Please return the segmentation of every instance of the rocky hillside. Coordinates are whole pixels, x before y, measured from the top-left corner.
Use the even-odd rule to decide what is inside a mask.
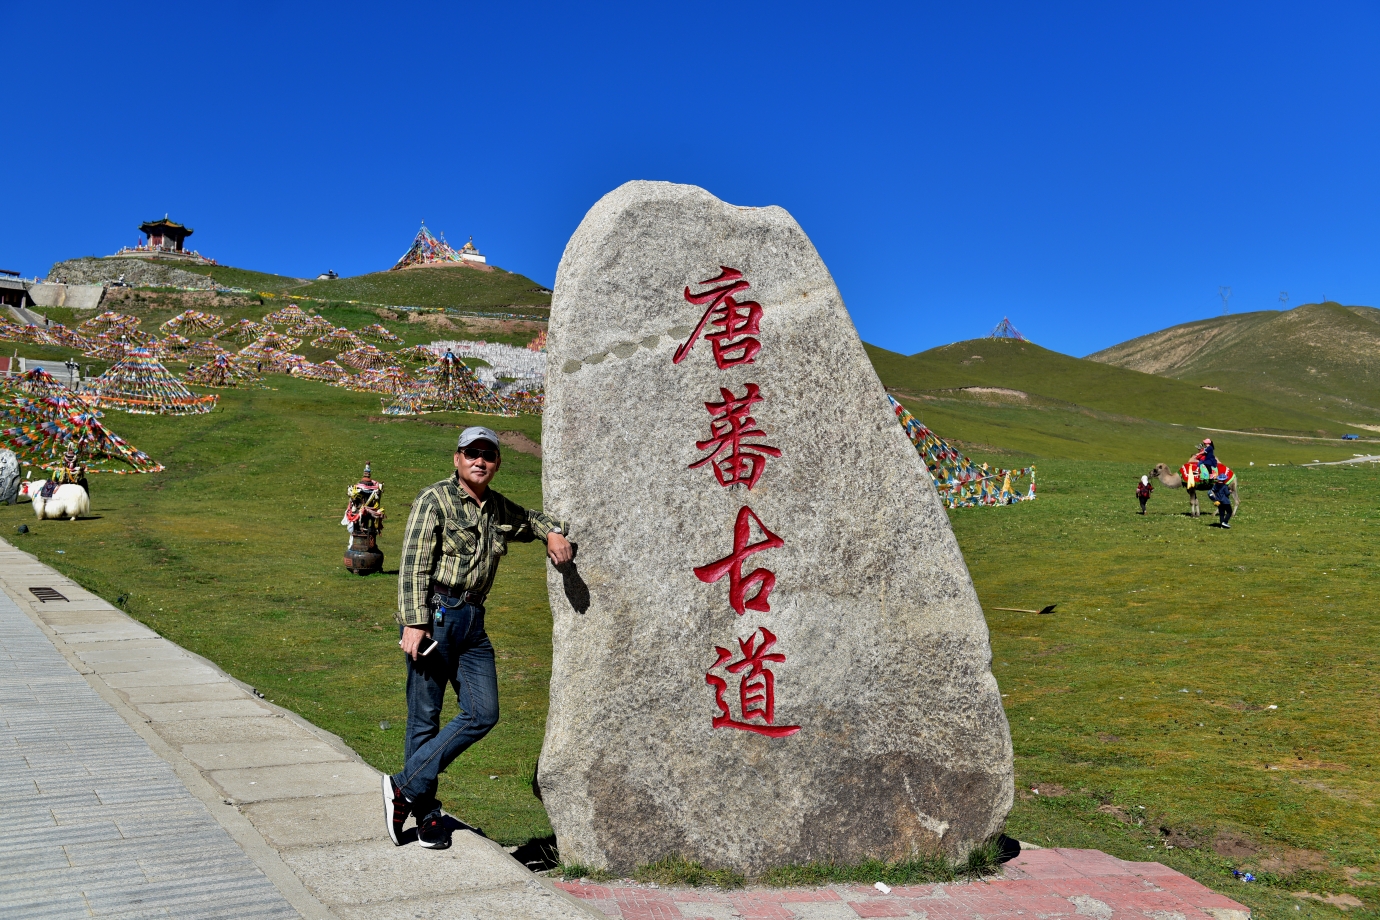
[[[53,265],[47,277],[48,282],[73,284],[108,283],[121,280],[133,287],[172,287],[202,290],[213,290],[218,286],[212,278],[180,269],[169,264],[142,259],[116,259],[87,257],[60,262]]]
[[[1225,391],[1323,412],[1342,421],[1356,420],[1372,424],[1380,419],[1380,309],[1327,302],[1300,306],[1287,311],[1267,311],[1229,316],[1180,325],[1125,342],[1089,356],[1092,361],[1174,378]]]

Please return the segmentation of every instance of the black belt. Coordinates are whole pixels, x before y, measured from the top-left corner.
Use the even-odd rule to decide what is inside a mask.
[[[453,588],[434,581],[430,586],[432,604],[452,608],[465,604],[469,604],[482,607],[486,598],[485,594],[475,591],[465,591],[455,594]]]

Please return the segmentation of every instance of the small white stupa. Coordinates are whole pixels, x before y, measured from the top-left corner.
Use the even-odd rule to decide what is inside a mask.
[[[460,250],[459,253],[462,260],[480,263],[486,263],[486,257],[481,254],[474,245],[472,236],[469,240]]]

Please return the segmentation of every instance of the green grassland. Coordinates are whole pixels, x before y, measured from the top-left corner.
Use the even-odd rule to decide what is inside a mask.
[[[1227,316],[1180,325],[1125,342],[1091,355],[1091,360],[1177,378],[1199,385],[1214,385],[1228,393],[1249,394],[1298,409],[1324,414],[1340,422],[1380,423],[1380,309],[1326,302],[1302,305],[1287,311],[1265,311]]]
[[[1380,473],[1374,465],[1302,468],[1300,462],[1337,459],[1374,446],[1308,438],[1327,422],[1301,409],[1237,397],[1221,401],[1190,384],[1156,379],[1019,345],[983,342],[906,358],[872,350],[879,372],[917,416],[982,459],[1005,465],[1038,461],[1039,501],[950,513],[991,628],[995,673],[1005,695],[1016,754],[1018,799],[1009,821],[1012,834],[1041,845],[1094,846],[1124,858],[1163,861],[1252,906],[1263,917],[1340,915],[1336,909],[1290,892],[1347,893],[1366,902],[1352,916],[1380,916],[1380,756],[1375,529],[1380,523]],[[386,572],[395,572],[402,519],[416,490],[445,474],[457,427],[479,421],[540,438],[540,420],[434,415],[418,420],[384,420],[375,397],[276,375],[265,390],[225,391],[215,413],[185,420],[107,413],[108,426],[169,467],[159,475],[94,478],[90,520],[35,523],[27,505],[0,508],[4,533],[25,522],[32,532],[10,539],[285,706],[342,737],[379,769],[396,769],[402,748],[403,674],[393,623],[396,576],[351,577],[342,568],[344,490],[369,460],[387,487]],[[488,617],[498,659],[503,719],[492,734],[450,767],[440,790],[449,810],[509,844],[546,836],[550,825],[528,786],[545,725],[551,646],[542,547],[517,545],[502,566]],[[1258,433],[1216,436],[1222,457],[1240,471],[1243,510],[1229,532],[1188,516],[1185,494],[1157,488],[1145,518],[1134,513],[1133,483],[1154,461],[1181,462],[1206,425]],[[508,449],[495,487],[522,503],[540,502],[540,460]],[[1256,869],[1261,881],[1248,886],[1231,879],[1231,868]],[[1060,605],[1046,617],[994,610]],[[1027,398],[961,390],[965,387],[1020,389]]]
[[[1294,464],[1348,459],[1359,452],[1380,453],[1380,435],[1367,434],[1365,439],[1347,443],[1334,438],[1287,437],[1211,431],[1187,425],[1147,421],[1124,415],[1061,404],[1014,405],[1009,401],[972,396],[913,396],[892,392],[917,418],[962,451],[1009,468],[1050,459],[1085,460],[1110,460],[1132,463],[1144,474],[1160,461],[1175,469],[1191,455],[1202,438],[1210,435],[1218,446],[1218,456],[1235,470],[1248,472],[1271,463]]]
[[[1373,679],[1379,665],[1375,536],[1380,523],[1380,474],[1372,467],[1258,469],[1245,477],[1242,513],[1229,532],[1187,517],[1184,493],[1157,489],[1146,517],[1136,515],[1132,487],[1138,468],[1123,463],[1044,463],[1040,500],[1026,506],[961,511],[951,516],[992,629],[995,673],[1004,692],[1016,751],[1019,799],[1009,826],[1015,836],[1043,845],[1096,846],[1125,858],[1162,860],[1274,917],[1292,909],[1291,890],[1350,892],[1377,906],[1374,888],[1351,888],[1343,878],[1349,866],[1361,882],[1380,880],[1380,694]],[[1229,870],[1254,867],[1265,883],[1251,888],[1230,881]],[[1051,617],[996,611],[995,607],[1036,608],[1058,602]]]

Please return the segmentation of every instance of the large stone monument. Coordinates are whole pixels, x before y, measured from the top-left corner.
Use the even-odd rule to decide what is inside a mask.
[[[9,450],[0,450],[0,502],[12,505],[16,503],[20,481],[20,466],[15,454]]]
[[[577,559],[549,579],[555,641],[550,710],[538,778],[563,861],[624,871],[670,854],[750,873],[790,862],[887,860],[940,852],[956,859],[1000,833],[1013,798],[1012,752],[982,612],[948,520],[921,460],[897,423],[826,267],[802,230],[784,209],[733,207],[697,187],[632,181],[599,200],[580,225],[560,262],[549,328],[543,471],[546,508],[572,523]]]

